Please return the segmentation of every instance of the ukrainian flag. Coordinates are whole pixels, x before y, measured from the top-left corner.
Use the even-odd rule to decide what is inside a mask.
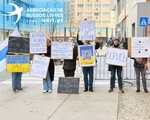
[[[7,72],[28,72],[29,70],[29,56],[7,56],[7,60],[6,69]]]
[[[91,64],[95,63],[94,62],[94,54],[95,54],[93,50],[94,48],[94,46],[81,46],[80,49],[80,60],[82,65]],[[84,52],[85,54],[86,55],[83,54]]]

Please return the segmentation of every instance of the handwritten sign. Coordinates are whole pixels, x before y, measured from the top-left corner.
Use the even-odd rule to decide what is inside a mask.
[[[68,78],[62,77],[61,78],[60,76],[58,85],[58,89],[57,93],[61,93],[72,94],[78,94],[79,92],[79,88],[80,78],[72,78],[66,77]]]
[[[91,45],[87,46],[78,46],[79,61],[79,66],[83,67],[86,66],[95,66],[96,64],[95,60],[96,62],[95,57],[95,46],[94,45]]]
[[[123,49],[113,48],[109,47],[107,50],[106,63],[106,64],[120,66],[126,66],[128,57],[128,50]]]
[[[30,34],[30,53],[47,53],[47,40],[46,33],[42,32],[44,33],[40,32],[33,32],[31,33]]]
[[[39,55],[34,55],[32,66],[30,73],[31,77],[32,76],[43,78],[46,78],[48,70],[50,59],[49,57],[43,57]]]
[[[136,58],[146,58],[150,57],[150,37],[133,37],[131,40],[131,57]]]
[[[29,56],[14,56],[10,55],[12,56],[7,56],[7,61],[6,59],[7,62],[6,67],[6,71],[9,72],[28,72],[29,70]]]
[[[79,40],[95,40],[95,22],[93,21],[79,21],[79,30],[80,28],[79,35]]]
[[[29,53],[29,38],[21,37],[9,36],[8,47],[8,53]]]
[[[51,49],[51,58],[54,59],[73,59],[73,43],[71,42],[52,42]]]

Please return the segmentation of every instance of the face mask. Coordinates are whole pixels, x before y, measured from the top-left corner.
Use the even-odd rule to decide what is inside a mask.
[[[118,47],[120,45],[114,45],[114,47]]]

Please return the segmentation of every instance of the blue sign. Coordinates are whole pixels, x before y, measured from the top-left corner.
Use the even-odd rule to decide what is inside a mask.
[[[142,27],[147,27],[148,25],[148,17],[140,17],[140,22],[139,26]]]

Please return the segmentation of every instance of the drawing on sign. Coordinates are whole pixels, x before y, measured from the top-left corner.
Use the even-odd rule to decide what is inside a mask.
[[[79,30],[80,28],[79,35],[79,40],[95,40],[95,22],[93,21],[79,21]]]
[[[30,53],[47,53],[47,37],[46,33],[42,32],[32,32],[34,33],[30,33]]]
[[[132,37],[131,42],[131,57],[136,58],[149,58],[150,56],[150,37]]]
[[[51,59],[73,59],[73,43],[71,42],[52,42],[51,47]]]
[[[30,73],[31,77],[32,76],[43,78],[46,78],[48,70],[50,58],[48,57],[43,57],[39,55],[34,55],[33,61]]]
[[[127,62],[128,54],[128,50],[123,49],[113,48],[109,47],[107,50],[106,63],[106,64],[120,66],[126,66]]]
[[[141,24],[142,25],[147,25],[147,24],[144,18]]]
[[[7,60],[6,67],[6,71],[9,72],[28,72],[29,68],[29,56],[19,56],[7,55],[7,57],[6,62]]]
[[[27,53],[28,55],[29,51],[29,38],[21,37],[9,36],[8,47],[8,53]]]
[[[58,88],[57,94],[58,93],[73,94],[78,94],[79,92],[79,88],[80,78],[66,77],[68,78],[63,77],[59,77]]]
[[[95,46],[94,45],[90,45],[88,46],[78,46],[79,60],[79,66],[95,66],[96,65],[95,60]]]
[[[140,26],[143,27],[147,27],[148,25],[148,17],[140,17]]]

